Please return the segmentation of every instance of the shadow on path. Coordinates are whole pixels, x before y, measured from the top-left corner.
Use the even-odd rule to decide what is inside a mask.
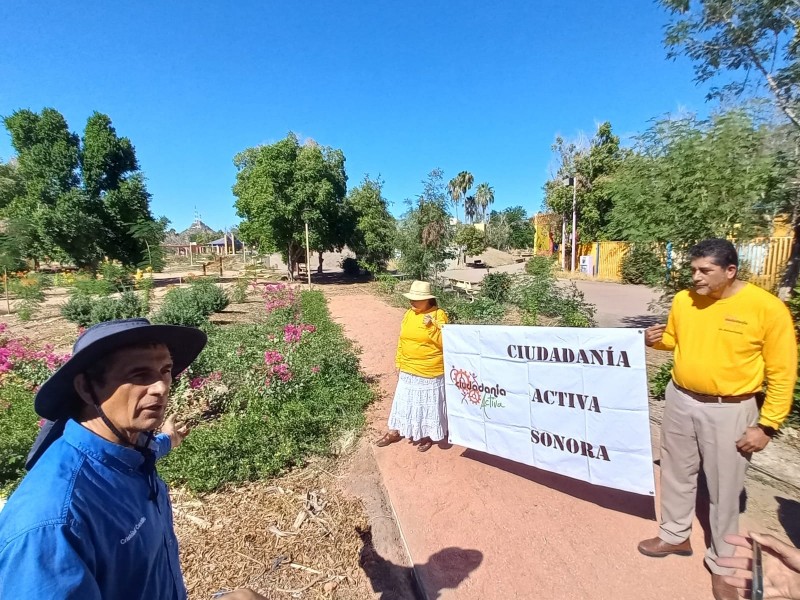
[[[488,454],[468,449],[461,453],[463,457],[494,467],[581,500],[595,504],[603,508],[611,509],[644,519],[655,520],[655,497],[636,494],[592,484]]]
[[[646,315],[639,315],[628,317],[624,317],[620,319],[621,326],[627,328],[639,328],[644,329],[657,324],[666,323],[666,317],[655,315]]]
[[[483,557],[482,552],[452,547],[445,548],[431,555],[427,563],[420,565],[415,565],[414,569],[388,561],[379,555],[373,546],[371,529],[357,530],[362,542],[362,548],[360,554],[360,563],[361,567],[370,580],[374,592],[379,593],[380,600],[437,600],[440,596],[440,592],[445,589],[455,589],[481,564]],[[426,593],[422,593],[413,574],[415,570],[417,578],[424,584]]]
[[[800,547],[800,502],[790,499],[776,496],[775,498],[778,503],[778,518],[786,533],[790,540],[796,547]]]

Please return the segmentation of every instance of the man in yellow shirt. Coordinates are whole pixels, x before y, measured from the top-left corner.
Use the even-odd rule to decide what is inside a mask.
[[[673,379],[667,388],[661,435],[661,516],[659,536],[640,542],[638,549],[644,555],[655,557],[693,554],[689,539],[694,512],[698,473],[702,463],[710,498],[711,545],[706,552],[706,563],[712,574],[712,590],[716,600],[734,600],[738,598],[735,588],[724,581],[722,576],[732,574],[733,570],[716,565],[716,557],[734,555],[734,548],[723,536],[738,533],[739,501],[751,455],[767,445],[790,411],[797,374],[797,344],[789,310],[777,297],[755,286],[737,279],[738,257],[734,246],[726,240],[710,239],[699,243],[689,251],[694,289],[678,293],[673,301],[667,324],[654,326],[646,330],[645,343],[652,348],[674,351]],[[759,412],[755,396],[767,378],[766,397]]]

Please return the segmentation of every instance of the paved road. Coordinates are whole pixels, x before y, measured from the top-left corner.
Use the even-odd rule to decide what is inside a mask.
[[[586,300],[596,306],[597,310],[596,319],[600,327],[639,327],[648,326],[657,321],[658,317],[648,310],[649,305],[660,297],[660,293],[645,286],[631,285],[583,280],[574,280],[575,284],[584,294]],[[567,280],[562,280],[562,284],[568,284]]]

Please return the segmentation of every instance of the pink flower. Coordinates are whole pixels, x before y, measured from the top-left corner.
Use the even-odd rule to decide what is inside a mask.
[[[320,372],[320,367],[318,366],[312,366],[311,368],[311,372],[314,374],[316,374]]]
[[[273,365],[271,370],[272,374],[279,378],[282,382],[287,382],[293,378],[293,375],[286,363],[282,363],[277,365]]]
[[[283,362],[284,358],[280,352],[274,351],[266,351],[264,355],[264,360],[266,365],[271,365]]]

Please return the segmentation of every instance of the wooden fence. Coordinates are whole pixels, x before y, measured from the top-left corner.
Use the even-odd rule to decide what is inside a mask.
[[[781,237],[761,238],[748,241],[735,243],[742,264],[749,273],[749,281],[765,289],[774,290],[778,285],[781,276],[790,256],[792,243],[792,236]],[[603,241],[578,245],[578,255],[584,257],[583,264],[576,265],[577,268],[593,278],[610,281],[622,281],[622,261],[630,250],[631,244],[626,242]]]

